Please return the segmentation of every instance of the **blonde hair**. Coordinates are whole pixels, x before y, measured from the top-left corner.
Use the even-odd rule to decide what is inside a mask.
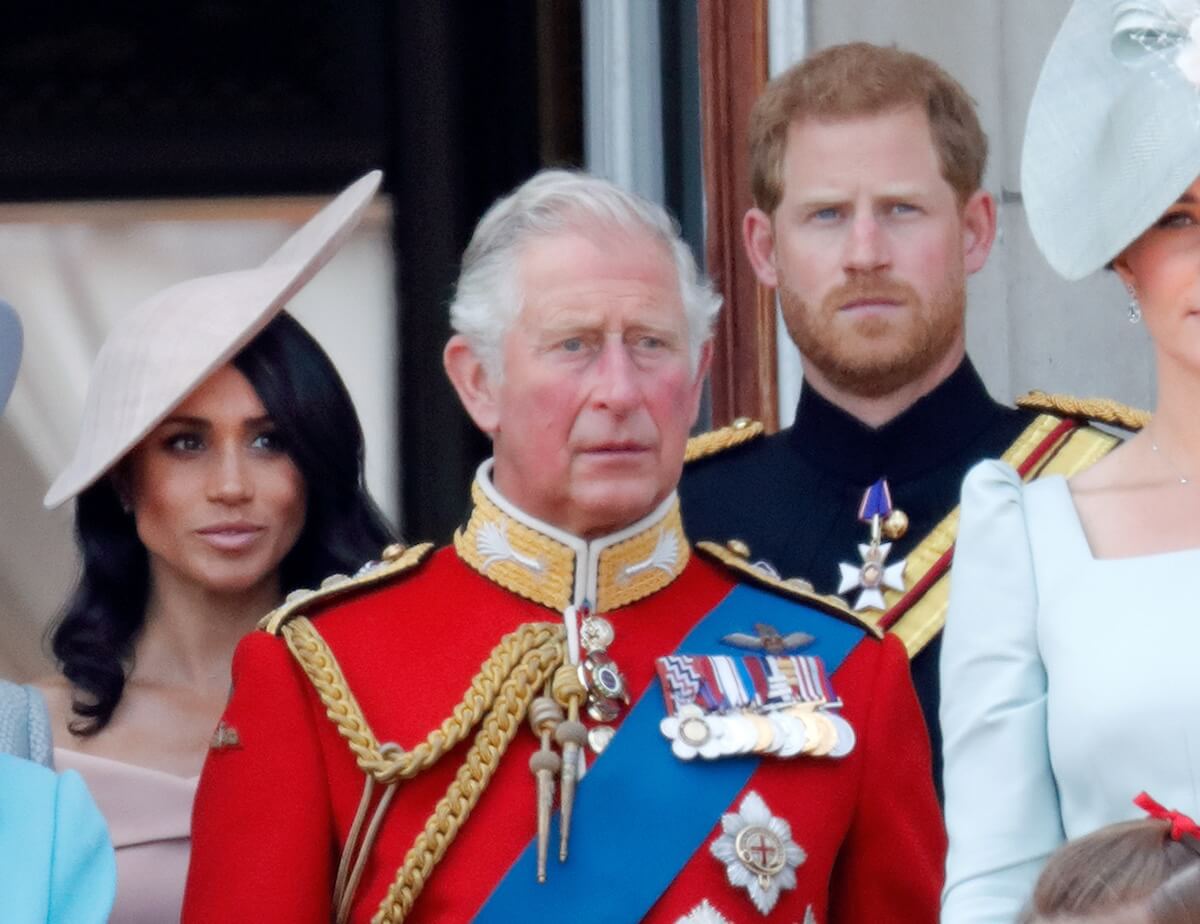
[[[1085,921],[1089,916],[1141,910],[1152,924],[1200,924],[1200,844],[1186,835],[1182,841],[1170,837],[1170,822],[1152,818],[1115,824],[1064,845],[1049,858],[1020,924],[1048,924],[1052,922]]]

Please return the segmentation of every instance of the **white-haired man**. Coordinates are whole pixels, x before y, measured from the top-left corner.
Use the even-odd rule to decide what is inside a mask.
[[[508,921],[564,915],[572,921],[935,920],[944,842],[919,712],[900,644],[875,637],[842,606],[774,581],[725,548],[692,549],[682,531],[675,490],[710,354],[709,330],[718,305],[664,211],[599,179],[551,170],[529,181],[483,216],[464,258],[444,363],[467,411],[493,441],[494,456],[478,470],[470,516],[450,548],[388,550],[381,565],[284,606],[238,650],[235,691],[210,753],[198,793],[185,921]]]

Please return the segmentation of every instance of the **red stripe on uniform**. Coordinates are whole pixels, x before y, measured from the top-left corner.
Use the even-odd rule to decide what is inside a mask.
[[[878,624],[880,629],[885,631],[890,630],[927,591],[949,570],[953,557],[955,545],[951,545],[913,587],[908,590],[881,618]],[[1072,431],[1081,425],[1077,420],[1065,419],[1058,424],[1019,465],[1016,470],[1022,479],[1031,471]]]

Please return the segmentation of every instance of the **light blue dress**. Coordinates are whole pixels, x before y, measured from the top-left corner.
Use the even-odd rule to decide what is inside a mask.
[[[116,872],[114,856],[106,825],[79,775],[71,771],[58,775],[43,766],[0,753],[0,919],[15,924],[100,924],[107,921],[114,897]]]
[[[1122,559],[1093,558],[1064,478],[1051,476],[1027,485],[1003,462],[983,462],[964,481],[959,534],[941,662],[946,808],[950,844],[942,924],[1011,924],[1028,899],[1044,861],[1061,843],[1120,820],[1145,816],[1131,801],[1143,789],[1166,806],[1200,817],[1200,549]]]

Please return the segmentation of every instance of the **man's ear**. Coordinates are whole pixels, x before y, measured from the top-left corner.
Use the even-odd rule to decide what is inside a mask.
[[[496,383],[492,381],[482,360],[464,336],[456,333],[448,342],[443,353],[444,368],[465,409],[479,429],[493,437],[499,428],[499,403]]]
[[[995,239],[997,227],[997,216],[995,199],[986,191],[980,188],[967,200],[962,213],[963,257],[965,274],[970,275],[982,269],[986,262]]]
[[[775,264],[775,251],[774,232],[771,217],[761,209],[751,208],[744,216],[742,228],[744,246],[753,269],[760,283],[773,289],[778,286],[778,274]]]

